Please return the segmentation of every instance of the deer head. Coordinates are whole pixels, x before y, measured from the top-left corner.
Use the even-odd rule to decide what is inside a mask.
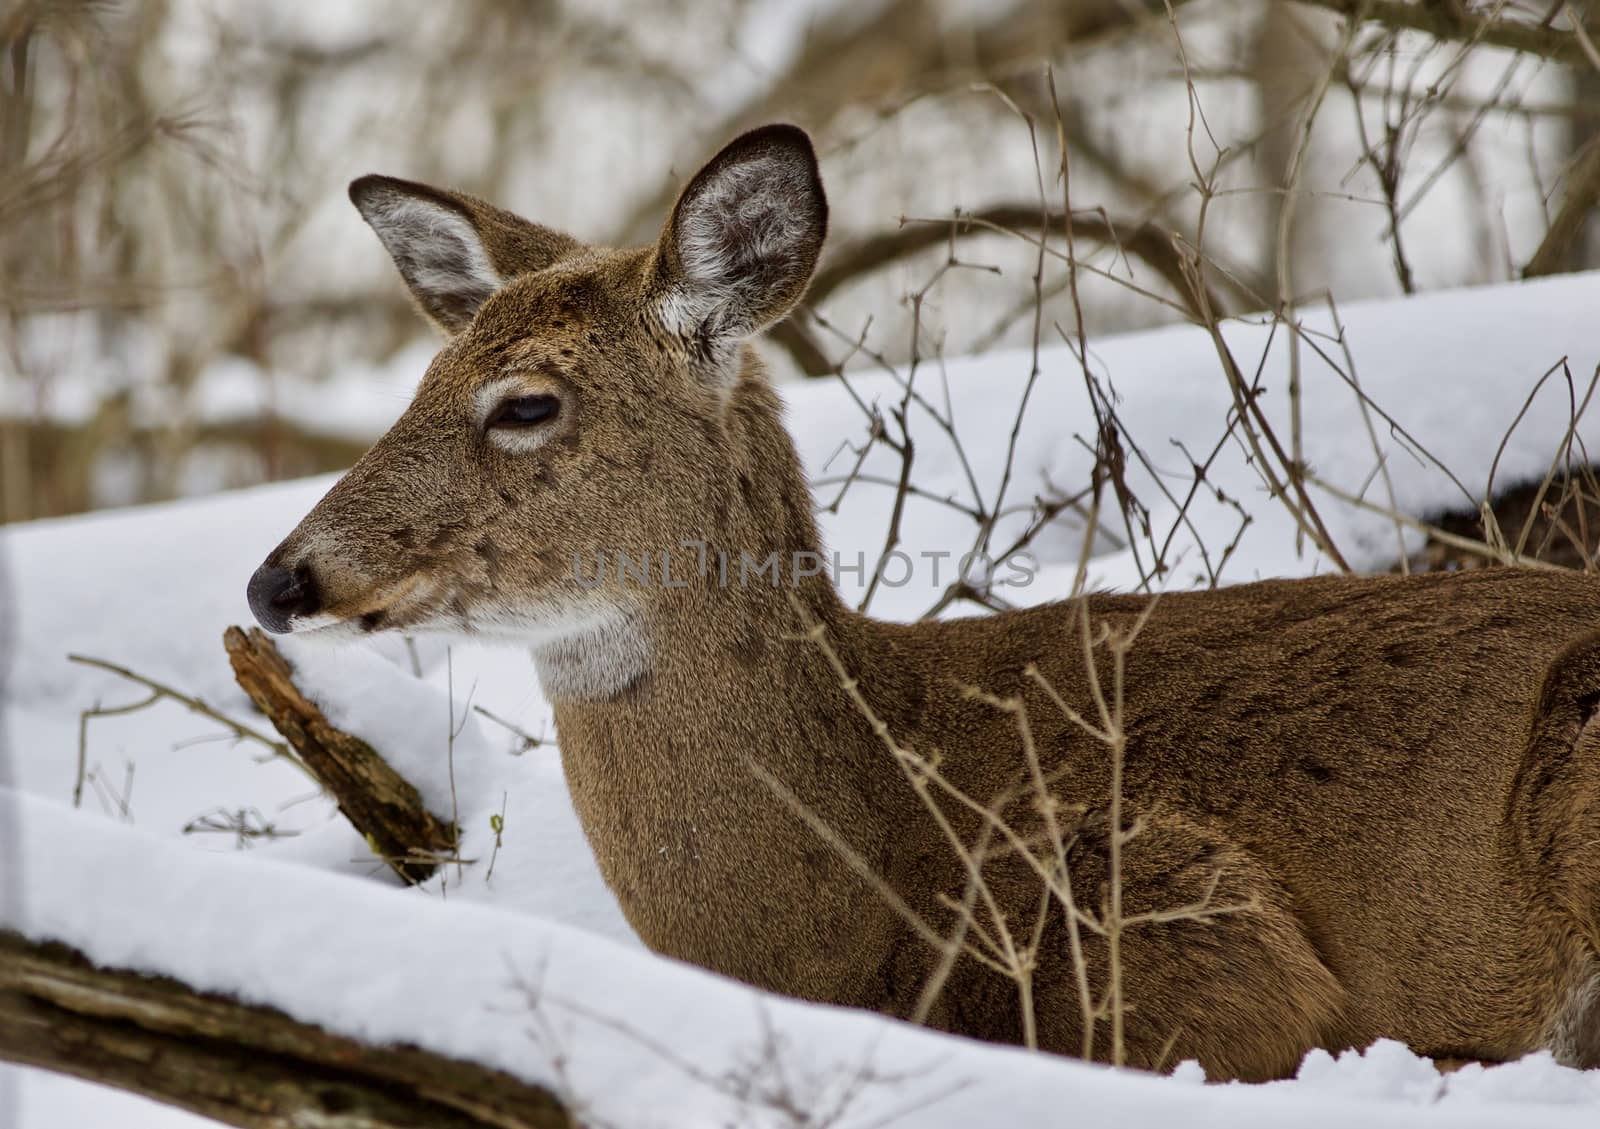
[[[720,152],[685,186],[655,246],[621,250],[589,246],[465,195],[388,177],[366,176],[350,185],[350,198],[387,248],[420,309],[448,336],[403,415],[267,558],[248,583],[249,606],[267,630],[344,638],[377,631],[444,631],[510,638],[549,648],[640,613],[652,591],[584,581],[573,564],[585,553],[656,552],[693,539],[771,543],[774,523],[811,520],[751,485],[752,477],[797,476],[773,395],[746,341],[792,309],[806,287],[825,236],[827,209],[813,148],[801,129],[775,124],[743,135]]]

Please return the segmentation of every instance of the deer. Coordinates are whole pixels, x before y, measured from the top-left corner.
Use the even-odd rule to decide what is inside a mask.
[[[1437,1059],[1503,1062],[1543,1048],[1573,1067],[1600,1064],[1600,579],[1582,572],[1512,567],[1404,576],[1326,575],[1155,595],[1090,592],[1031,608],[911,623],[879,622],[847,605],[824,570],[733,583],[703,562],[729,553],[786,561],[821,550],[808,481],[753,340],[799,304],[824,245],[829,212],[813,145],[801,128],[775,123],[735,138],[685,183],[654,245],[621,249],[588,244],[459,192],[374,174],[353,181],[348,194],[444,341],[398,421],[333,486],[248,580],[248,605],[265,630],[337,641],[428,631],[513,642],[530,651],[553,714],[570,795],[606,882],[648,948],[783,996],[874,1011],[956,1034],[1161,1071],[1197,1059],[1212,1080],[1290,1077],[1306,1053],[1394,1039]],[[646,585],[595,572],[602,553],[648,561],[689,542],[703,561]],[[1116,666],[1120,757],[1095,732]],[[1005,932],[1028,941],[1028,961],[1005,967],[991,949]],[[1128,928],[1095,929],[1113,888]],[[1071,885],[1076,909],[1048,896]]]

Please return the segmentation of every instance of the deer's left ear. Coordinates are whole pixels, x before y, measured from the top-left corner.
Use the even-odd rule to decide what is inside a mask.
[[[543,269],[580,247],[572,238],[530,222],[467,194],[391,177],[368,175],[351,182],[349,197],[385,245],[422,312],[448,334],[456,334],[468,327],[482,303],[513,276]]]
[[[654,297],[661,320],[668,329],[707,350],[748,337],[783,317],[800,300],[815,268],[827,230],[827,205],[813,148],[804,130],[780,123],[756,129],[732,141],[697,173],[681,194],[658,242],[654,267]]]

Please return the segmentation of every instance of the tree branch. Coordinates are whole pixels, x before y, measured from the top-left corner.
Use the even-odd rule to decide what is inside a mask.
[[[565,1129],[575,1124],[553,1094],[499,1071],[408,1046],[373,1046],[300,1022],[274,1009],[245,1004],[223,995],[198,991],[174,979],[96,967],[72,948],[0,930],[0,1059],[51,1070],[142,1095],[242,1129],[286,1129],[291,1126],[344,1126],[365,1129]]]
[[[401,878],[412,884],[428,878],[442,861],[454,858],[457,838],[454,828],[428,811],[415,787],[398,774],[369,744],[333,726],[318,707],[295,686],[290,666],[270,639],[261,630],[229,627],[223,638],[237,681],[299,755],[307,770],[335,799],[344,815]]]
[[[932,0],[890,0],[863,21],[822,21],[811,30],[801,48],[758,96],[686,141],[696,151],[716,147],[744,129],[778,118],[790,119],[820,135],[845,109],[904,100],[911,79],[955,71],[975,82],[1042,63],[1064,47],[1082,45],[1138,25],[1141,20],[1164,18],[1163,0],[1053,0],[1044,4],[974,6],[978,19],[953,27]],[[667,181],[656,193],[640,202],[620,229],[625,244],[651,240],[682,184]],[[1175,8],[1188,0],[1173,0]]]
[[[829,258],[814,277],[805,297],[806,306],[815,306],[849,282],[935,246],[948,245],[953,235],[962,238],[977,234],[992,234],[996,227],[1037,234],[1042,221],[1038,204],[1001,204],[973,212],[956,214],[949,223],[903,221],[899,228],[850,243]],[[1116,222],[1099,217],[1072,216],[1072,237],[1114,246],[1148,264],[1173,290],[1198,321],[1205,315],[1185,274],[1182,259],[1168,235],[1157,224]],[[809,376],[831,375],[835,368],[793,317],[775,327],[768,339],[790,351],[799,367]],[[1058,211],[1047,216],[1050,232],[1062,231],[1062,215]],[[1212,312],[1226,308],[1214,291],[1209,297]]]
[[[845,247],[817,272],[805,297],[806,304],[817,304],[852,279],[933,246],[948,244],[953,229],[957,237],[989,233],[995,226],[1034,235],[1040,230],[1042,217],[1038,204],[1002,204],[954,216],[950,224],[926,222],[908,223],[893,231],[873,236]],[[1072,237],[1114,246],[1144,261],[1163,278],[1198,317],[1199,311],[1182,269],[1182,261],[1169,236],[1154,224],[1108,221],[1100,217],[1071,217]],[[1051,233],[1063,230],[1063,216],[1057,211],[1046,216]],[[1212,310],[1223,309],[1214,293]]]
[[[1538,23],[1486,16],[1468,9],[1464,3],[1408,3],[1403,0],[1296,0],[1300,3],[1394,28],[1419,31],[1441,41],[1473,42],[1534,55],[1551,61],[1569,64],[1586,64],[1586,56],[1581,41],[1573,32]]]

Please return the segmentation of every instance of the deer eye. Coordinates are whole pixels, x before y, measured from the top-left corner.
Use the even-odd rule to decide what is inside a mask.
[[[488,416],[484,426],[488,428],[526,428],[547,422],[557,415],[559,408],[559,400],[555,395],[539,394],[512,398],[501,401]]]

